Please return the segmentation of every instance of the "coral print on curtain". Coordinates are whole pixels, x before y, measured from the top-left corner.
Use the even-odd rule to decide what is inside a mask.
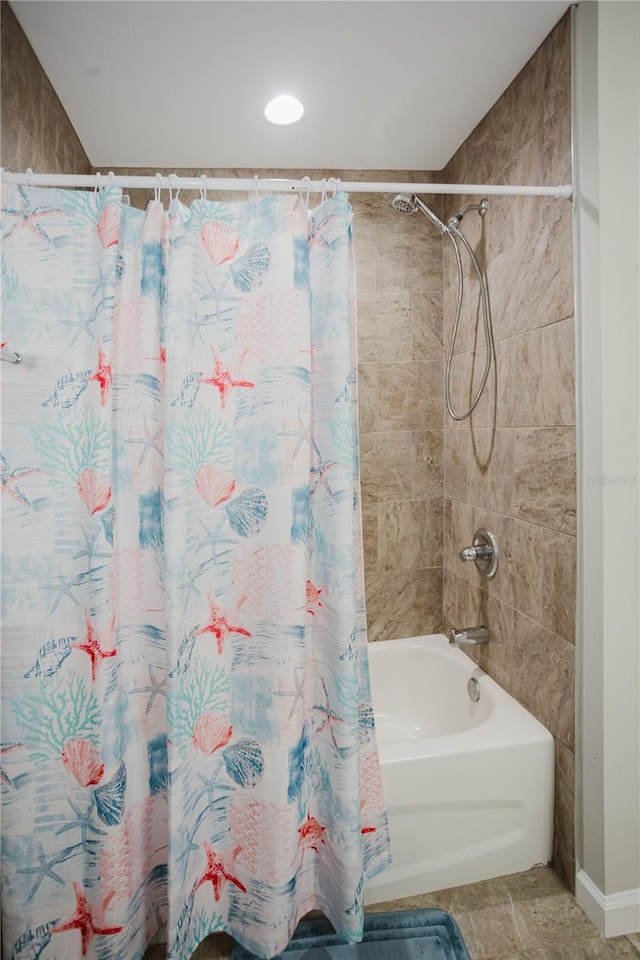
[[[310,213],[296,196],[235,203],[151,204],[145,213],[126,207],[112,187],[96,193],[4,187],[2,217],[3,340],[25,355],[23,365],[2,372],[3,585],[2,850],[3,955],[12,960],[136,960],[165,925],[170,958],[186,960],[209,932],[226,931],[260,957],[271,958],[285,947],[299,918],[312,907],[323,910],[347,942],[362,938],[362,883],[389,863],[389,845],[369,691],[361,553],[350,206],[340,193]]]

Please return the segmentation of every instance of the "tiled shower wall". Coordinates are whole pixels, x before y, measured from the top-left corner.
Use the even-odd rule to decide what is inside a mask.
[[[389,196],[373,196],[364,201],[354,195],[359,331],[362,490],[366,593],[370,640],[379,640],[439,631],[442,623],[443,475],[442,385],[443,381],[442,307],[442,239],[421,217],[401,216],[392,210]],[[433,180],[429,174],[388,174],[389,180]],[[442,198],[428,198],[439,211]]]
[[[570,200],[491,198],[486,218],[470,212],[462,224],[486,268],[495,342],[495,361],[486,392],[471,419],[458,424],[445,416],[444,444],[445,540],[444,615],[449,625],[489,624],[491,641],[474,655],[485,669],[553,732],[556,748],[555,867],[570,885],[574,875],[574,727],[576,500],[575,481],[574,312],[572,264],[572,212]],[[567,14],[459,150],[444,170],[447,182],[559,184],[571,182],[570,69],[570,22]],[[477,314],[477,287],[469,278],[467,287],[474,295],[474,308],[466,311],[453,365],[454,403],[459,411],[469,406],[471,379],[477,385],[485,360],[484,338]],[[457,550],[470,542],[475,529],[484,526],[494,531],[501,551],[501,566],[494,581],[481,580],[473,566],[457,559]],[[444,275],[445,328],[448,342],[452,325],[455,287],[452,258],[445,246]],[[445,197],[445,211],[450,214],[463,199]]]

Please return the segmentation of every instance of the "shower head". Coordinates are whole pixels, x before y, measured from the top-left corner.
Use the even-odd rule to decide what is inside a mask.
[[[396,212],[407,215],[413,215],[419,208],[438,229],[444,236],[449,232],[448,228],[426,204],[416,195],[397,194],[392,201],[392,207]]]
[[[392,201],[392,206],[395,211],[401,214],[408,215],[414,215],[417,209],[417,205],[415,202],[415,195],[411,196],[407,194],[397,194]]]

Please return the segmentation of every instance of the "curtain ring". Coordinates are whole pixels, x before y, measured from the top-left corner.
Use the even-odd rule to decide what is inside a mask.
[[[178,200],[180,192],[180,184],[178,174],[172,173],[169,178],[171,184],[172,180],[176,191],[175,196],[176,201]]]
[[[310,189],[311,180],[310,177],[307,175],[302,178],[302,182],[306,182],[306,196],[305,200],[307,211],[309,207]]]
[[[323,203],[327,198],[327,180],[323,176],[322,181],[322,193],[321,198]]]
[[[96,176],[96,180],[94,190],[94,194],[98,194],[100,187],[100,183],[101,173],[97,171]]]
[[[154,189],[154,203],[161,205],[161,198],[160,200],[162,185],[162,174],[158,172],[155,176],[158,185]]]
[[[339,178],[335,178],[334,183],[334,188],[332,196],[335,197],[337,193],[341,191],[341,181]]]
[[[172,186],[174,174],[169,174],[168,179],[169,204],[170,207],[173,200],[173,186]]]
[[[254,176],[255,199],[256,206],[257,205],[259,200],[259,196],[258,185],[259,177],[256,173]]]
[[[114,171],[109,171],[108,175],[109,183],[109,187],[112,188],[114,187],[115,178],[115,174]]]
[[[200,191],[200,195],[202,200],[206,202],[207,198],[207,175],[203,172],[200,177],[202,184]]]
[[[26,171],[26,183],[27,187],[31,187],[31,177],[33,176],[33,172],[32,168],[28,167]]]

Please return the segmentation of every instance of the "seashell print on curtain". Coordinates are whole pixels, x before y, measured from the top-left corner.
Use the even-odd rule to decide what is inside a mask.
[[[387,865],[390,854],[368,681],[360,528],[351,211],[345,194],[337,194],[309,214],[299,198],[286,196],[232,204],[202,201],[138,211],[121,204],[119,191],[108,187],[97,193],[4,186],[2,207],[3,334],[26,358],[21,366],[3,372],[2,486],[3,492],[2,853],[3,955],[12,960],[139,960],[158,930],[166,928],[169,958],[187,960],[209,932],[226,931],[261,958],[283,950],[302,914],[320,908],[348,943],[362,938],[362,883]]]

